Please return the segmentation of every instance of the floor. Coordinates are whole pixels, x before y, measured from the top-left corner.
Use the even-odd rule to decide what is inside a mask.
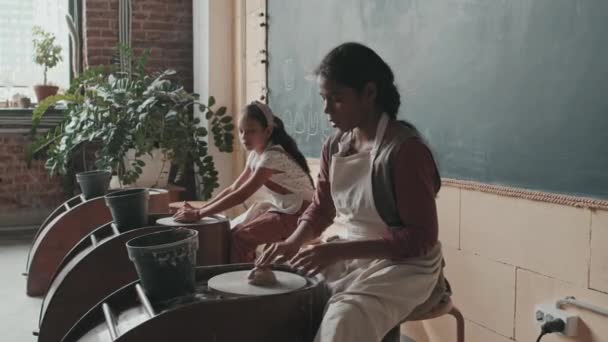
[[[0,332],[3,341],[20,342],[33,342],[38,339],[31,333],[38,328],[38,316],[42,299],[29,297],[25,294],[26,283],[26,279],[22,274],[25,270],[27,257],[32,236],[24,236],[14,237],[8,238],[0,236],[0,275],[1,279],[0,292]]]

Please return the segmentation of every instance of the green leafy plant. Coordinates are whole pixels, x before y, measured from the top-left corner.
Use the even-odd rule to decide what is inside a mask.
[[[32,30],[33,32],[34,62],[44,67],[43,76],[43,85],[47,85],[47,74],[48,70],[56,66],[62,59],[61,53],[62,47],[55,43],[55,36],[38,26],[34,26]]]
[[[135,183],[146,163],[140,158],[158,147],[178,168],[178,174],[183,174],[188,166],[194,164],[201,179],[199,193],[203,199],[208,199],[218,185],[218,173],[208,149],[208,130],[202,123],[202,119],[194,115],[195,105],[203,114],[212,133],[213,142],[221,152],[232,152],[234,138],[232,117],[226,114],[226,107],[214,109],[215,99],[210,96],[204,104],[199,101],[199,96],[188,92],[173,78],[175,71],[169,70],[149,75],[144,71],[148,52],[137,58],[131,56],[133,67],[130,73],[122,73],[111,67],[88,70],[79,77],[65,95],[59,95],[43,101],[33,114],[34,126],[38,123],[50,105],[60,100],[68,102],[68,107],[60,125],[32,145],[31,155],[45,148],[47,158],[46,167],[52,174],[66,174],[75,150],[83,144],[93,144],[97,147],[96,156],[96,168],[101,169],[112,169],[123,184]],[[125,164],[125,156],[130,149],[136,153],[129,166]]]

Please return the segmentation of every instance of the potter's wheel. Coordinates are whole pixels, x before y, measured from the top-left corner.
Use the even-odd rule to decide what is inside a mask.
[[[273,270],[278,283],[272,286],[258,286],[249,284],[247,277],[251,270],[242,270],[224,273],[213,277],[208,281],[208,287],[217,291],[233,294],[255,296],[276,294],[285,293],[297,290],[307,285],[307,281],[303,276],[288,272]]]
[[[176,222],[173,217],[169,216],[171,217],[166,217],[157,219],[156,224],[160,225],[169,226],[179,226],[183,227],[192,226],[199,226],[209,224],[217,223],[222,218],[215,216],[202,218],[200,221],[186,223]]]

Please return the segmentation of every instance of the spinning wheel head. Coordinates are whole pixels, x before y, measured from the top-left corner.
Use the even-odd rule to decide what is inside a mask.
[[[241,270],[219,274],[209,279],[208,284],[209,288],[226,293],[242,295],[259,296],[286,293],[300,289],[307,285],[307,279],[297,274],[284,271],[273,270],[278,283],[272,286],[257,286],[249,284],[248,275],[251,270]]]

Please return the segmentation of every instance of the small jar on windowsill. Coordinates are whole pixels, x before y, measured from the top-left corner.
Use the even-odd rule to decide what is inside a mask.
[[[28,97],[21,97],[19,100],[20,109],[21,108],[31,108],[32,104],[31,99]]]
[[[32,104],[30,98],[24,95],[18,93],[13,95],[8,107],[22,109],[26,109],[30,108]]]

